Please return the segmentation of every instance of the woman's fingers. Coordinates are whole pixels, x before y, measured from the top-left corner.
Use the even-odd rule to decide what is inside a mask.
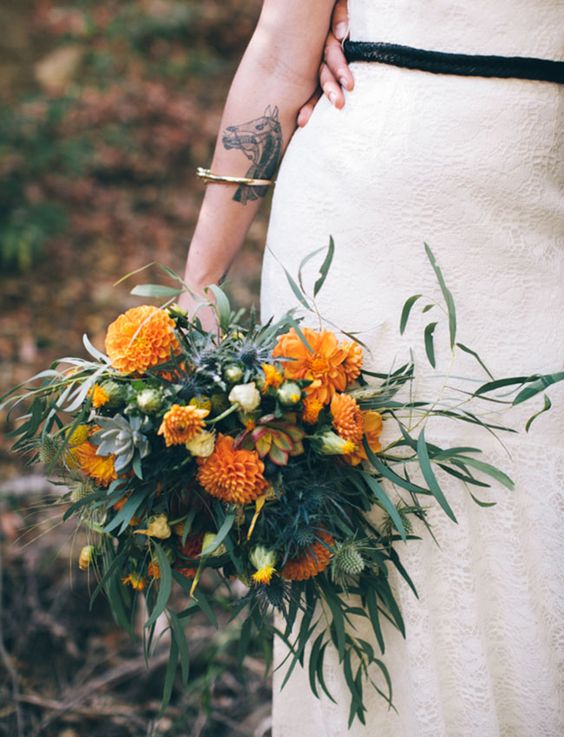
[[[340,85],[334,76],[331,70],[326,63],[323,63],[320,70],[320,85],[324,93],[331,103],[331,104],[340,109],[344,106],[345,102],[344,94]]]
[[[354,86],[354,80],[351,72],[346,60],[341,43],[331,31],[327,38],[324,56],[325,62],[332,75],[343,89],[352,90]]]
[[[348,16],[348,0],[337,0],[332,17],[332,31],[335,37],[340,41],[344,40],[348,34],[349,29]]]
[[[308,122],[310,118],[314,108],[322,93],[321,87],[318,87],[313,94],[309,99],[300,109],[298,113],[297,122],[298,127],[304,127]]]

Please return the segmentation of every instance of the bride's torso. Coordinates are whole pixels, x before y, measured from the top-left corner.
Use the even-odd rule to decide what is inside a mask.
[[[551,59],[564,59],[564,0],[349,0],[350,34],[353,40],[386,42],[450,52],[515,56],[534,56]]]

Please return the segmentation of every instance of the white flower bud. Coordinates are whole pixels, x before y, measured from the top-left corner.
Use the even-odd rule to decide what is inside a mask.
[[[205,458],[211,455],[215,446],[215,436],[213,432],[203,430],[191,440],[186,443],[186,448],[193,456]]]
[[[297,404],[301,399],[302,391],[298,384],[294,382],[285,382],[278,390],[277,395],[280,402],[286,406],[291,406]]]
[[[226,380],[232,383],[235,383],[241,379],[243,375],[243,370],[239,365],[235,364],[231,364],[224,368],[224,376]]]
[[[156,412],[162,407],[162,394],[156,389],[146,388],[138,393],[136,399],[137,405],[140,410],[146,414],[151,414]]]
[[[259,406],[261,401],[261,396],[259,391],[256,386],[255,382],[249,382],[251,383],[237,385],[233,387],[228,396],[229,401],[233,404],[237,403],[244,412],[251,412]]]
[[[355,443],[349,440],[345,440],[335,433],[331,431],[327,431],[316,438],[315,447],[318,452],[323,455],[342,455],[352,453],[355,449]]]

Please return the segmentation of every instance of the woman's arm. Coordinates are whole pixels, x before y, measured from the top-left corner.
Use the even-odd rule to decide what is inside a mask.
[[[335,0],[264,0],[261,16],[232,83],[224,110],[211,168],[212,173],[261,179],[273,178],[284,150],[295,129],[298,111],[317,86],[317,76]],[[194,292],[201,295],[205,286],[219,280],[227,270],[243,242],[248,229],[268,188],[208,183],[186,262],[185,280]],[[183,304],[189,307],[192,301],[187,297]]]

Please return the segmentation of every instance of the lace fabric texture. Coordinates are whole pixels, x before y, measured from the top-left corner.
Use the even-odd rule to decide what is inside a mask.
[[[422,328],[434,313],[415,318],[405,336],[399,339],[399,314],[406,298],[418,292],[440,302],[440,291],[424,252],[423,241],[432,247],[457,304],[460,341],[477,350],[496,376],[564,369],[564,88],[548,83],[435,75],[377,64],[353,64],[356,86],[340,112],[321,99],[308,126],[293,136],[278,176],[262,273],[261,315],[264,320],[296,305],[280,264],[295,276],[302,258],[335,237],[336,257],[317,302],[322,317],[345,330],[356,330],[373,351],[367,363],[383,372],[405,359],[413,345],[420,375],[415,389],[419,396],[453,399],[452,383],[464,386],[463,380],[444,381],[447,374],[482,381],[486,376],[468,354],[452,360],[444,318],[437,330],[437,369],[433,373],[424,359]],[[480,509],[461,486],[446,486],[459,524],[453,524],[435,504],[428,512],[439,546],[424,532],[422,540],[397,547],[417,587],[419,599],[392,573],[406,622],[407,640],[389,626],[384,658],[393,679],[395,712],[374,692],[367,690],[367,728],[356,723],[347,733],[348,693],[335,656],[329,663],[327,685],[338,703],[311,695],[307,671],[297,668],[282,692],[283,667],[274,674],[274,737],[377,737],[562,737],[564,730],[564,389],[559,385],[548,392],[557,408],[523,431],[524,420],[543,403],[489,416],[519,427],[521,434],[503,437],[507,450],[487,435],[443,421],[429,425],[428,439],[444,445],[477,445],[485,448],[485,459],[503,468],[517,483],[512,493],[498,486],[477,495],[485,501],[498,501],[492,509]],[[562,0],[499,0],[495,2],[351,0],[351,36],[359,40],[381,40],[465,53],[501,53],[564,58]],[[310,261],[304,270],[306,283],[313,284],[317,267]],[[279,640],[275,645],[275,667],[287,653]],[[371,640],[368,626],[358,634]]]

